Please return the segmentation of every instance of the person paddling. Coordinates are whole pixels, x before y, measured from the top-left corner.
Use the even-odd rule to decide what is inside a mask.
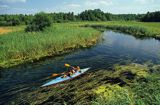
[[[81,72],[79,65],[78,67],[77,65],[76,71]]]
[[[75,67],[72,66],[68,64],[63,65],[66,67],[67,67],[67,71],[69,72],[73,72],[73,69],[75,72]]]
[[[65,68],[66,66],[67,68],[68,73],[67,74],[69,77],[74,74],[78,71],[80,70],[80,68],[81,67],[77,66],[78,68],[76,68],[72,66],[69,64],[64,64]]]
[[[79,66],[75,67],[71,66],[71,65],[66,63],[66,64],[63,65],[67,68],[67,72],[65,72],[58,74],[52,74],[51,78],[52,77],[55,77],[61,75],[63,75],[60,77],[64,78],[68,77],[66,76],[70,77],[77,72],[81,72],[80,67]]]

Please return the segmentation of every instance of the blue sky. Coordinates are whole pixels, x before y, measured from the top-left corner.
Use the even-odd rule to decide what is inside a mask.
[[[152,12],[153,11],[159,11],[160,9],[160,0],[0,0],[0,14],[33,14],[41,11],[48,12],[73,12],[76,14],[88,9],[98,9],[98,8],[104,11],[104,12],[108,12],[116,14],[121,14],[134,13],[138,14],[139,13],[145,13],[148,11]]]

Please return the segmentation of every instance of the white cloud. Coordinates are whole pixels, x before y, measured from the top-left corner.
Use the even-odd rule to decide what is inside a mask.
[[[11,8],[7,5],[0,5],[0,10],[5,10]]]
[[[85,5],[88,6],[100,8],[102,6],[108,6],[113,4],[114,3],[110,0],[86,0]]]
[[[7,2],[11,3],[18,2],[26,2],[28,0],[0,0],[0,2]]]
[[[61,6],[60,7],[58,6],[51,9],[51,8],[46,10],[48,13],[48,11],[51,12],[55,11],[59,12],[60,11],[67,12],[71,12],[71,11],[75,13],[76,14],[81,12],[85,10],[92,9],[98,9],[105,10],[105,8],[106,8],[113,5],[113,1],[111,0],[81,0],[84,2],[76,2],[72,3],[74,2],[71,3],[67,2],[63,2]]]
[[[71,8],[77,8],[82,7],[78,4],[67,4],[66,7]]]
[[[136,3],[143,4],[147,4],[152,3],[156,0],[135,0]]]
[[[110,0],[99,0],[99,2],[98,0],[99,4],[107,6],[110,5],[112,5],[114,3]]]

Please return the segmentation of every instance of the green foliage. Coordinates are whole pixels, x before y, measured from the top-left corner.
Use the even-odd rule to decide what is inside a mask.
[[[140,20],[143,16],[143,14],[138,14],[140,15],[134,14],[112,14],[111,16],[111,20],[114,21],[140,21]]]
[[[159,105],[160,103],[160,83],[159,79],[160,73],[156,72],[158,71],[160,66],[158,65],[154,65],[149,67],[146,65],[134,64],[131,64],[127,65],[117,65],[115,66],[115,70],[112,75],[109,76],[113,77],[117,77],[120,78],[124,81],[127,81],[124,79],[131,79],[131,81],[128,81],[126,86],[125,87],[121,87],[118,85],[116,85],[104,84],[93,90],[96,94],[97,95],[95,99],[92,102],[93,105]],[[129,71],[133,74],[135,74],[135,76],[140,77],[139,80],[140,81],[136,81],[132,78],[133,79],[124,77],[127,75],[122,75],[124,76],[123,78],[121,74],[125,74],[124,73],[128,75]],[[131,75],[128,76],[131,77]],[[137,77],[136,79],[138,79]],[[149,72],[150,71],[152,72]]]
[[[67,22],[72,21],[76,21],[76,17],[73,12],[68,12],[70,13],[55,13],[47,14],[52,18],[52,22],[57,23]]]
[[[145,22],[160,22],[160,11],[155,11],[157,12],[149,12],[146,14],[145,14],[141,20]]]
[[[147,22],[149,23],[140,22],[128,21],[129,22],[123,21],[112,21],[108,22],[91,22],[93,23],[88,22],[87,21],[86,26],[92,27],[94,28],[103,30],[108,29],[116,30],[122,32],[131,34],[137,37],[151,37],[158,38],[159,40],[160,36],[160,31],[159,29],[160,25],[157,21],[157,23],[151,23]]]
[[[98,32],[95,30],[90,28],[82,27],[79,26],[83,26],[87,26],[85,25],[94,26],[92,25],[102,28],[110,27],[110,26],[114,29],[121,31],[122,29],[128,32],[131,32],[131,34],[137,33],[137,36],[149,36],[158,38],[158,35],[160,35],[160,29],[159,31],[160,24],[158,23],[154,23],[134,22],[114,21],[110,21],[112,22],[85,22],[65,23],[55,23],[55,26],[49,27],[49,29],[45,29],[43,33],[39,32],[33,33],[25,33],[21,31],[24,29],[24,26],[14,27],[9,27],[12,29],[16,30],[20,30],[20,32],[15,32],[9,33],[5,35],[0,36],[0,42],[2,43],[0,47],[2,49],[0,53],[1,65],[5,65],[8,66],[18,64],[17,62],[23,62],[23,60],[34,58],[40,58],[40,56],[43,56],[50,55],[58,53],[58,51],[62,51],[59,49],[65,49],[65,45],[69,47],[76,48],[81,46],[82,47],[87,47],[88,45],[92,45],[92,40],[88,39],[92,39],[91,35],[95,35],[93,38],[93,43]],[[144,29],[146,34],[139,34],[141,33],[140,29]],[[134,31],[130,31],[132,28],[129,27],[135,27]],[[80,40],[81,45],[80,45],[76,43]],[[16,62],[12,64],[11,62]],[[118,27],[122,27],[123,28],[118,28]],[[71,39],[76,39],[76,42],[75,40]],[[38,54],[36,53],[34,52],[38,52]],[[65,36],[68,35],[68,37]],[[10,65],[7,64],[11,63],[10,64]]]
[[[99,9],[96,9],[92,10],[86,10],[75,16],[73,12],[65,13],[59,12],[61,13],[46,13],[47,17],[50,17],[51,21],[52,22],[57,23],[79,21],[136,21],[153,22],[159,22],[160,17],[160,13],[159,11],[155,12],[149,12],[146,14],[117,14],[105,13]],[[37,17],[32,15],[26,15],[20,14],[18,15],[0,15],[0,26],[12,26],[22,24],[30,24],[30,22],[33,18]],[[31,28],[30,26],[29,29]]]
[[[91,104],[96,105],[134,105],[133,102],[133,93],[128,91],[127,89],[123,88],[118,85],[112,85],[106,84],[108,85],[103,85],[98,87],[98,88],[93,90],[94,92],[95,93],[96,93],[97,97],[93,103]]]
[[[43,13],[39,13],[37,14],[36,14],[34,18],[26,28],[25,31],[28,32],[39,31],[43,31],[44,29],[45,28],[50,26],[51,25],[51,21],[49,17],[48,18],[47,14]]]
[[[37,14],[35,15],[24,15],[21,14],[17,15],[0,15],[0,26],[11,26],[15,25],[24,24],[29,25],[33,19],[35,19]],[[58,23],[73,21],[80,20],[79,18],[78,20],[78,16],[74,15],[74,14],[73,12],[65,13],[59,12],[61,13],[42,13],[44,14],[48,17],[50,18],[51,22]]]
[[[155,65],[150,68],[150,72],[153,73],[160,74],[160,65]]]
[[[76,24],[71,24],[73,23],[67,24],[68,23],[64,24],[65,23],[61,24],[55,24],[48,28],[42,33],[43,32],[30,33],[26,33],[21,31],[19,32],[15,32],[9,33],[5,35],[0,36],[0,42],[2,43],[0,47],[0,66],[6,67],[18,64],[23,62],[26,61],[34,59],[38,59],[45,56],[51,56],[56,55],[67,52],[67,51],[75,49],[81,47],[87,47],[92,45],[96,43],[97,39],[100,34],[99,32],[91,28],[88,28],[80,27]]]
[[[121,87],[113,85],[103,86],[98,87],[96,91],[95,91],[97,95],[95,100],[93,102],[92,100],[92,105],[159,105],[160,103],[160,82],[156,79],[154,79],[154,81],[149,80],[149,82],[145,83],[144,81],[143,83],[139,82],[135,84],[130,86],[129,88]],[[118,88],[115,88],[116,87]]]
[[[93,10],[86,10],[78,15],[79,18],[84,21],[116,21],[114,20],[121,21],[129,21],[133,20],[131,21],[135,20],[139,21],[141,19],[142,15],[130,14],[117,14],[117,15],[109,13],[105,13],[99,9],[95,9]]]
[[[125,66],[121,65],[122,66],[116,65],[114,69],[115,69],[115,71],[113,75],[116,76],[122,76],[120,75],[125,76],[122,74],[126,73],[127,75],[127,71],[129,74],[129,72],[134,75],[138,77],[136,78],[145,78],[149,76],[149,72],[148,74],[149,70],[148,67],[143,65],[137,64],[132,64],[128,65],[123,65]]]
[[[145,28],[137,26],[106,26],[107,30],[108,29],[118,30],[126,33],[133,34],[140,37],[145,36],[149,36],[150,34]]]
[[[19,15],[8,15],[10,16],[4,15],[0,15],[0,26],[15,26],[21,24],[21,19],[20,21]]]
[[[94,21],[105,21],[106,19],[105,14],[103,13],[104,12],[99,9],[94,9],[96,10],[87,10],[79,14],[79,16],[81,20]]]
[[[143,103],[145,105],[159,105],[160,103],[160,82],[159,80],[152,77],[151,78],[152,80],[149,79],[147,83],[146,82],[142,83],[140,83],[140,82],[132,86],[132,89],[135,94],[135,104],[137,105],[141,105]],[[153,76],[152,74],[151,76]]]

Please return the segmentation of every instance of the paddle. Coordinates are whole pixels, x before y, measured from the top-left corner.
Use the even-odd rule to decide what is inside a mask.
[[[52,73],[51,77],[55,77],[61,75],[59,74],[55,74],[57,73],[53,74]]]
[[[60,74],[54,73],[50,76],[53,77],[54,77],[64,74],[65,72],[61,73],[58,73]],[[65,63],[64,66],[67,67],[71,67],[69,66],[73,67],[69,64]]]
[[[51,76],[47,77],[44,79],[43,80],[49,79],[55,77],[59,76],[65,73],[65,72],[61,73],[56,74],[58,73],[53,73]]]
[[[53,77],[54,77],[64,74],[65,72],[61,73],[58,73],[60,74],[54,73],[50,76]]]

